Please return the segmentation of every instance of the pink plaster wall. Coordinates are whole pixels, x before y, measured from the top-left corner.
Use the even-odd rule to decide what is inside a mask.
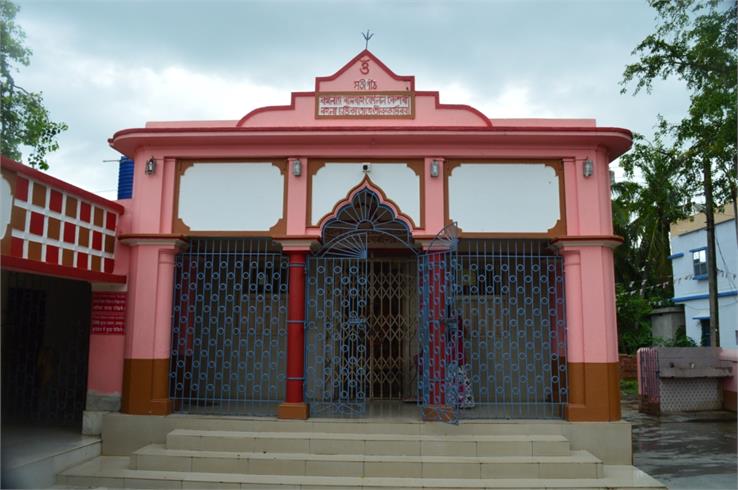
[[[159,224],[159,232],[163,234],[167,234],[172,232],[173,211],[175,181],[176,159],[168,157],[163,159],[163,165],[159,166],[162,175],[161,184],[161,199],[159,206],[161,217]]]
[[[723,380],[723,389],[727,391],[731,391],[735,392],[738,391],[738,349],[721,348],[720,359],[731,363],[732,369],[732,377]]]
[[[613,234],[610,193],[609,158],[605,151],[593,148],[590,152],[577,152],[576,157],[564,158],[566,212],[567,218],[567,234],[571,236],[602,235],[609,235]],[[592,159],[594,166],[593,175],[589,177],[584,177],[583,172],[584,161],[588,158]]]
[[[371,147],[360,145],[305,144],[286,148],[278,143],[248,146],[224,146],[190,145],[186,147],[170,147],[158,151],[144,150],[137,152],[138,158],[144,161],[152,155],[177,155],[181,158],[238,158],[283,155],[317,155],[324,157],[387,158],[415,158],[426,155],[452,155],[458,158],[522,159],[529,158],[564,158],[565,199],[568,235],[612,234],[612,227],[610,215],[609,180],[606,161],[598,160],[595,175],[589,178],[581,177],[581,167],[584,156],[566,158],[567,149],[551,145],[531,147],[521,146],[449,147],[433,143],[432,137],[427,143],[386,147]],[[128,204],[119,233],[170,233],[174,203],[175,158],[166,158],[159,162],[156,174],[149,176],[145,175],[141,164],[137,162],[133,204]],[[319,230],[306,225],[305,207],[307,198],[308,174],[311,158],[302,156],[303,171],[301,176],[295,178],[290,170],[287,174],[287,234],[295,236],[319,236]],[[425,222],[429,225],[414,230],[415,234],[434,234],[444,226],[443,157],[436,157],[442,162],[440,178],[430,178],[430,162],[434,157],[424,157],[427,178],[423,184],[425,193]],[[120,247],[115,260],[123,260],[116,272],[125,273],[126,247]],[[597,153],[594,147],[590,154]]]
[[[173,206],[174,184],[174,158],[164,158],[164,153],[160,151],[153,151],[147,148],[137,150],[135,157],[134,180],[132,213],[133,217],[129,233],[171,233],[171,219]],[[157,164],[156,173],[147,176],[144,171],[145,162],[152,157],[156,158]]]
[[[122,392],[123,370],[123,362],[125,346],[125,337],[118,335],[90,335],[87,389],[103,395],[118,395]]]
[[[118,395],[122,392],[123,363],[125,348],[125,335],[90,335],[90,341],[88,363],[88,380],[87,389],[101,395]],[[130,257],[130,249],[117,241],[115,251],[115,263],[114,274],[127,276],[129,271]],[[133,204],[131,199],[116,201],[125,208],[124,214],[120,216],[117,226],[117,235],[128,233],[132,225],[133,215],[132,210]],[[93,285],[93,290],[105,290],[105,286]],[[126,321],[126,330],[130,329]],[[124,290],[128,286],[123,286]]]

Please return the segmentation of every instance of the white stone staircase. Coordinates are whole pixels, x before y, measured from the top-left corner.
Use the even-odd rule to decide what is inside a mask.
[[[139,488],[238,488],[323,489],[368,488],[382,489],[523,488],[650,489],[666,487],[637,469],[626,465],[606,465],[588,451],[571,449],[568,440],[561,434],[529,434],[531,425],[521,423],[519,433],[496,433],[494,424],[466,426],[474,430],[456,430],[439,425],[411,424],[378,422],[350,424],[292,425],[293,430],[269,431],[252,429],[248,431],[176,428],[167,434],[165,444],[149,444],[126,456],[102,456],[63,472],[57,478],[58,485],[78,487]]]

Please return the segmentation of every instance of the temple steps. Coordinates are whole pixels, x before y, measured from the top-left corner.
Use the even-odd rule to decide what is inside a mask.
[[[354,432],[350,425],[310,424],[303,422],[299,430],[269,430],[275,427],[286,428],[270,423],[258,425],[240,424],[241,430],[216,430],[177,428],[168,432],[164,443],[148,444],[126,456],[102,456],[58,474],[57,484],[65,487],[152,488],[226,488],[333,489],[471,489],[539,489],[548,488],[591,489],[663,489],[663,485],[632,466],[607,465],[586,450],[572,450],[566,437],[560,434],[502,434],[495,431],[469,430],[447,424],[354,424]]]
[[[284,453],[333,454],[352,454],[412,456],[445,456],[449,457],[464,456],[563,456],[569,454],[569,441],[561,435],[426,435],[303,432],[259,432],[209,431],[176,429],[167,435],[167,448],[219,451]]]
[[[131,456],[131,469],[257,474],[358,477],[461,478],[519,478],[526,477],[549,478],[598,478],[602,476],[602,462],[586,451],[577,451],[565,456],[513,456],[479,457],[417,456],[349,454],[323,454],[205,451],[168,449],[161,445],[151,445],[137,451]]]
[[[265,489],[298,490],[389,489],[416,490],[432,488],[438,490],[465,489],[563,489],[610,490],[619,489],[642,490],[665,489],[663,485],[639,470],[631,466],[604,465],[602,478],[561,478],[557,479],[527,478],[462,479],[448,478],[422,478],[340,477],[242,474],[236,473],[188,472],[129,469],[130,457],[102,456],[63,473],[58,478],[58,484],[64,488],[85,488],[96,487],[119,488],[172,488]]]

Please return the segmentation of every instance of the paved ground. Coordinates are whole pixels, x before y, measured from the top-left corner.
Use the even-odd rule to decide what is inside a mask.
[[[656,417],[637,412],[637,399],[623,396],[623,418],[633,423],[634,465],[666,484],[671,490],[736,489],[738,485],[736,474],[737,457],[736,414],[731,412],[706,412],[673,414]]]

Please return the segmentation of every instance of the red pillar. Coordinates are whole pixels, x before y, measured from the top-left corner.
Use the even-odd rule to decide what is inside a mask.
[[[309,414],[308,406],[304,402],[303,396],[304,374],[304,335],[305,313],[305,271],[306,251],[286,251],[289,257],[288,328],[286,399],[278,408],[278,418],[285,419],[307,419]]]

